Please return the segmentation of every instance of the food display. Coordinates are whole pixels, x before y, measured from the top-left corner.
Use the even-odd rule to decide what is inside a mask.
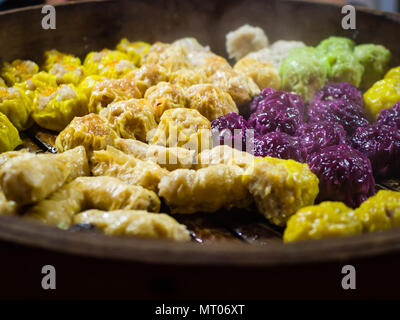
[[[383,46],[372,43],[357,44],[353,40],[341,37],[325,38],[315,48],[297,40],[278,40],[272,44],[262,28],[245,25],[226,34],[227,60],[193,38],[182,38],[170,43],[122,40],[113,48],[89,52],[84,58],[52,49],[44,52],[42,61],[18,60],[2,63],[0,74],[0,214],[12,215],[64,229],[79,227],[94,229],[108,235],[167,239],[178,241],[192,241],[196,219],[228,219],[225,225],[232,225],[238,214],[251,220],[257,211],[259,222],[268,225],[283,236],[283,242],[290,242],[361,234],[400,226],[400,192],[379,189],[387,179],[399,177],[400,141],[400,67],[391,69],[391,52]],[[26,139],[38,144],[44,152],[33,152]]]

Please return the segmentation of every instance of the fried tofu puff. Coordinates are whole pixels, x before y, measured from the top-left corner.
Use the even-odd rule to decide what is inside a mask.
[[[138,83],[142,85],[144,89],[142,92],[145,92],[149,88],[156,85],[161,82],[165,82],[168,81],[168,77],[166,73],[166,69],[161,66],[152,64],[146,64],[128,74],[127,77],[135,79]]]
[[[4,79],[8,86],[14,86],[15,84],[23,82],[31,78],[35,74],[39,72],[39,68],[37,64],[32,61],[28,60],[21,60],[17,59],[10,63],[4,61],[0,71],[0,76]]]
[[[380,231],[396,227],[400,227],[400,192],[396,192],[387,190],[380,190],[378,193],[362,203],[360,207],[355,210],[356,215],[359,218],[363,225],[364,232]]]
[[[79,117],[87,114],[88,112],[86,96],[78,90],[78,88],[72,84],[65,84],[58,87],[52,87],[38,88],[35,92],[33,104],[32,118],[40,127],[58,132],[64,129],[71,121],[75,117]]]
[[[45,51],[43,58],[43,69],[56,77],[58,84],[66,84],[71,83],[77,85],[84,79],[85,73],[84,69],[79,58],[72,55],[63,53],[53,49],[54,50]]]
[[[114,141],[118,136],[117,134],[106,120],[95,114],[90,114],[83,117],[75,117],[68,126],[57,136],[55,144],[59,153],[67,150],[72,149],[78,146],[83,146],[89,158],[91,156],[93,151],[105,149],[109,145],[113,145]]]
[[[188,99],[186,95],[184,90],[180,87],[166,82],[161,82],[147,90],[144,97],[149,101],[152,107],[156,121],[159,122],[161,117],[165,110],[177,108],[186,108],[188,105]]]
[[[4,114],[0,112],[0,153],[1,153],[13,150],[19,145],[23,143],[22,142],[20,138],[19,133],[17,129],[9,120]]]
[[[233,69],[237,72],[247,77],[250,77],[257,85],[261,90],[268,87],[268,88],[279,89],[281,85],[279,70],[271,63],[261,62],[255,59],[248,57],[244,57],[238,61],[235,65]]]
[[[0,169],[0,186],[7,199],[14,201],[19,205],[27,205],[35,203],[44,199],[66,183],[80,176],[89,175],[89,168],[85,150],[82,146],[74,149],[61,154],[36,154],[32,155],[28,153],[8,160]]]
[[[359,234],[362,232],[362,224],[357,217],[353,209],[349,208],[343,202],[323,202],[317,205],[304,207],[289,219],[284,234],[284,242],[289,242],[332,237],[345,236]]]
[[[292,160],[285,160],[269,157],[257,159],[247,168],[243,176],[243,182],[247,187],[254,199],[259,212],[265,216],[272,223],[279,226],[284,226],[289,218],[298,211],[301,207],[312,205],[317,197],[319,190],[318,186],[319,182],[318,178],[311,172],[307,164],[303,164]]]
[[[181,45],[172,45],[159,42],[155,42],[152,46],[149,51],[142,59],[142,65],[150,64],[154,65],[155,64],[161,66],[167,70],[167,74],[185,68],[190,68],[190,62],[187,56],[188,54],[185,48]]]
[[[244,208],[248,207],[251,203],[251,196],[242,182],[241,176],[243,172],[239,167],[229,165],[219,164],[197,170],[184,169],[180,169],[170,172],[170,174],[162,178],[159,186],[159,194],[165,201],[172,213],[188,214],[198,212],[214,212],[222,208],[229,209],[233,207]]]
[[[128,55],[122,52],[106,49],[101,50],[103,51],[97,52],[90,52],[86,57],[84,61],[84,65],[85,71],[87,75],[91,75],[96,74],[107,78],[116,79],[122,78],[136,68],[135,64],[131,61]]]
[[[105,177],[80,177],[62,187],[55,192],[48,198],[38,203],[26,211],[24,218],[40,221],[46,224],[55,226],[66,229],[72,225],[74,216],[80,212],[91,209],[95,209],[108,211],[124,209],[129,210],[144,210],[152,212],[159,212],[160,206],[160,200],[155,193],[142,187],[127,184],[116,178],[103,176]]]
[[[260,93],[260,90],[252,78],[248,77],[233,70],[233,69],[225,59],[219,56],[206,58],[204,64],[194,70],[202,74],[207,78],[208,82],[213,84],[230,94],[233,100],[239,107],[251,101],[252,98]]]
[[[32,122],[30,117],[32,100],[30,95],[28,95],[22,87],[0,87],[0,112],[7,116],[12,123],[19,131],[23,131],[31,126]]]
[[[160,122],[151,140],[151,144],[159,145],[167,147],[182,147],[200,152],[211,147],[211,124],[209,120],[200,114],[197,110],[185,108],[177,108],[166,110],[161,117]]]
[[[73,220],[74,224],[90,224],[94,225],[101,230],[107,235],[118,235],[151,238],[167,239],[177,241],[191,241],[190,233],[184,225],[178,223],[175,219],[168,215],[162,213],[156,214],[138,210],[117,210],[113,211],[89,210],[88,211],[82,212],[75,216]]]
[[[136,66],[140,66],[142,57],[150,50],[151,45],[148,43],[142,41],[130,42],[127,38],[123,38],[116,46],[116,50],[122,52],[128,56],[131,62],[132,61]]]
[[[222,146],[217,146],[211,149],[202,151],[197,157],[195,167],[193,168],[198,169],[220,164],[233,165],[237,166],[244,170],[248,167],[252,165],[255,157],[249,153],[240,151],[236,149],[230,147],[226,145],[220,145]]]
[[[186,93],[189,100],[189,108],[194,109],[200,112],[200,114],[207,118],[208,120],[213,121],[219,117],[232,112],[239,113],[235,103],[230,95],[216,86],[211,84],[198,84],[200,85],[195,85],[186,90]]]
[[[167,147],[155,145],[150,145],[137,140],[127,139],[119,139],[121,138],[115,140],[114,147],[141,160],[149,160],[154,162],[161,166],[161,167],[171,171],[178,169],[188,169],[192,167],[195,151],[179,147]]]
[[[146,141],[151,131],[155,129],[157,125],[151,106],[148,100],[144,99],[131,99],[129,100],[121,101],[110,104],[107,108],[102,109],[99,114],[103,118],[107,120],[111,126],[117,133],[120,137],[125,138],[137,139],[141,141]]]
[[[112,103],[115,102],[132,99],[132,98],[139,99],[143,96],[140,86],[134,79],[127,77],[120,79],[107,79],[96,83],[93,88],[90,98],[88,108],[90,113],[98,113]]]
[[[162,168],[157,164],[149,160],[141,160],[112,147],[108,146],[106,150],[94,151],[90,161],[92,176],[110,176],[115,177],[129,184],[138,185],[150,190],[157,192],[158,190],[158,184],[163,176],[167,175],[168,171]]]

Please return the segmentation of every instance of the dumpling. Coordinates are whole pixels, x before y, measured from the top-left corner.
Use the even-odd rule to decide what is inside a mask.
[[[88,156],[89,158],[94,150],[98,150],[105,149],[107,145],[112,145],[118,136],[117,134],[106,120],[95,114],[89,114],[83,117],[75,117],[68,126],[57,136],[55,145],[56,145],[58,152],[63,152],[67,150],[72,149],[78,146],[83,146],[86,150]]]
[[[0,112],[7,116],[8,118],[17,129],[21,131],[29,128],[32,123],[30,116],[31,108],[32,101],[22,88],[18,87],[0,87]]]
[[[205,75],[195,70],[189,69],[181,69],[176,71],[169,74],[169,83],[180,87],[184,89],[186,89],[192,86],[192,85],[208,83],[209,82]]]
[[[161,82],[154,86],[148,89],[145,94],[145,99],[149,100],[153,110],[155,117],[156,121],[159,122],[161,117],[165,110],[176,108],[183,108],[187,107],[188,103],[188,99],[184,91],[181,87],[165,82]]]
[[[151,46],[150,44],[142,41],[130,42],[127,38],[123,38],[116,46],[116,50],[120,51],[128,55],[129,59],[138,67],[141,63],[141,59],[149,50]]]
[[[61,131],[70,123],[73,118],[85,115],[88,113],[86,96],[78,90],[73,84],[67,84],[54,88],[55,87],[39,88],[35,93],[35,97],[33,103],[33,108],[32,117],[37,124],[43,128],[56,131]]]
[[[131,78],[126,77],[121,79],[107,79],[96,83],[93,88],[91,94],[88,108],[89,112],[94,113],[99,113],[103,109],[107,107],[111,103],[130,99],[134,98],[138,99],[142,98],[143,95],[135,80]]]
[[[140,160],[131,155],[129,155],[110,146],[108,146],[106,150],[94,151],[90,161],[91,165],[91,171],[94,176],[110,176],[115,177],[129,184],[138,185],[153,191],[158,191],[158,184],[163,176],[167,175],[168,171],[162,168],[154,162],[147,160]]]
[[[151,141],[152,144],[168,147],[182,147],[200,152],[202,150],[211,148],[211,125],[209,120],[200,114],[197,110],[184,108],[176,108],[165,111],[161,117],[160,122]]]
[[[158,84],[159,82],[168,81],[168,77],[166,73],[166,69],[161,66],[153,64],[146,64],[141,67],[132,71],[132,72],[127,75],[128,78],[132,78],[139,84],[143,87],[142,93],[144,92],[149,88]]]
[[[99,114],[102,118],[106,119],[119,136],[123,138],[128,138],[137,139],[141,141],[147,141],[150,132],[157,127],[152,108],[148,100],[144,99],[131,99],[129,100],[116,102],[101,110]]]
[[[195,151],[179,147],[169,147],[147,144],[140,141],[129,139],[116,139],[114,143],[114,147],[141,160],[150,160],[165,168],[170,171],[182,168],[187,169],[192,167],[194,155]]]
[[[5,115],[0,112],[0,153],[13,150],[19,145],[22,144],[18,131]]]
[[[108,235],[116,235],[133,236],[149,238],[155,238],[168,239],[178,241],[190,241],[190,233],[184,225],[178,223],[175,219],[168,215],[162,213],[156,214],[145,211],[133,210],[117,210],[113,211],[87,210],[89,211],[82,212],[75,216],[73,220],[75,224],[90,224],[94,225]]]
[[[84,67],[87,75],[92,75],[94,74],[109,78],[116,79],[122,78],[136,68],[135,64],[131,61],[128,55],[122,52],[112,50],[104,49],[99,52],[90,52],[86,57],[84,61]]]
[[[241,176],[243,172],[239,167],[221,164],[197,170],[180,169],[170,172],[170,174],[162,178],[159,187],[159,195],[163,198],[173,213],[179,213],[186,214],[198,212],[214,212],[222,208],[229,209],[233,207],[244,208],[248,207],[251,203],[251,197],[241,180]]]
[[[200,84],[190,87],[186,92],[187,96],[189,100],[189,106],[191,109],[195,109],[200,112],[200,114],[207,118],[208,120],[213,121],[219,117],[232,112],[239,113],[235,103],[232,99],[230,95],[222,90],[216,86],[209,84]]]
[[[182,38],[177,40],[172,43],[172,46],[179,46],[183,47],[186,51],[186,56],[190,64],[190,68],[194,68],[204,63],[206,58],[215,56],[215,54],[211,52],[209,46],[205,47],[200,44],[195,38],[188,37]]]
[[[35,74],[39,72],[39,68],[37,64],[32,61],[28,60],[18,60],[13,61],[12,63],[4,62],[0,71],[0,75],[6,82],[10,86],[14,86],[15,84],[23,82],[31,78]]]

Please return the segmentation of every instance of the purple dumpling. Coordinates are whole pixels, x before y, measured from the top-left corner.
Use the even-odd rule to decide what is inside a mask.
[[[306,159],[311,171],[319,177],[319,190],[318,201],[341,201],[354,208],[358,207],[360,204],[375,193],[375,182],[370,161],[369,159],[358,151],[347,145],[343,144],[336,146],[331,146],[323,149],[311,155]]]
[[[343,99],[354,102],[357,105],[363,110],[364,105],[363,100],[363,96],[361,91],[351,84],[346,82],[342,82],[340,83],[331,83],[327,85],[316,93],[313,99],[314,102],[319,101],[328,101],[332,100]]]
[[[377,123],[393,126],[398,126],[396,127],[400,129],[400,102],[397,102],[394,106],[388,109],[383,109],[380,113],[377,119]]]

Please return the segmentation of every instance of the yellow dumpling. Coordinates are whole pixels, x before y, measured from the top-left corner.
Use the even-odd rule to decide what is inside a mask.
[[[66,84],[55,88],[53,87],[49,87],[36,90],[33,105],[33,110],[32,117],[37,124],[43,128],[56,131],[61,131],[69,124],[74,117],[82,116],[88,113],[87,102],[86,96],[82,93],[72,84]]]
[[[127,75],[128,78],[133,78],[139,84],[143,87],[142,92],[145,92],[149,88],[156,85],[161,82],[165,82],[168,81],[168,77],[166,73],[166,69],[161,66],[152,64],[145,64],[139,68],[134,70]]]
[[[0,153],[1,153],[14,150],[17,146],[21,144],[22,142],[19,135],[19,132],[3,113],[0,112]]]
[[[0,77],[0,87],[6,87],[6,84],[4,80]]]
[[[29,128],[32,123],[30,116],[32,100],[30,95],[26,93],[24,89],[20,87],[17,86],[8,88],[4,87],[0,87],[0,112],[7,116],[16,128],[21,131]]]
[[[27,80],[31,78],[35,74],[39,72],[39,68],[37,64],[32,61],[28,60],[22,60],[16,59],[12,63],[4,62],[0,71],[0,75],[6,82],[9,86],[13,86],[14,84],[22,82]]]
[[[134,98],[138,99],[142,98],[142,92],[137,83],[133,78],[125,77],[121,79],[107,79],[96,83],[93,88],[91,94],[88,108],[90,113],[99,113],[103,109],[107,107],[111,103],[120,101],[127,100]]]
[[[319,181],[316,175],[312,173],[307,164],[300,163],[293,160],[286,160],[275,158],[265,157],[252,162],[243,175],[243,181],[249,190],[255,201],[259,212],[273,223],[279,226],[284,226],[289,218],[298,211],[301,207],[312,205],[319,192]]]
[[[284,241],[289,242],[330,237],[334,237],[358,234],[362,233],[362,224],[357,217],[353,209],[347,207],[344,203],[338,202],[324,202],[320,204],[312,206],[305,207],[297,211],[297,213],[290,218],[284,233]]]
[[[368,232],[384,230],[394,227],[400,227],[400,192],[396,192],[387,190],[381,190],[374,196],[370,197],[367,201],[363,202],[359,208],[355,210],[357,216],[361,221],[363,225],[364,231]]]
[[[85,59],[84,64],[85,71],[87,75],[91,75],[95,74],[109,78],[118,79],[126,75],[136,68],[136,67],[127,54],[122,52],[105,49],[99,52],[92,52],[87,55]]]
[[[102,117],[107,120],[120,137],[130,139],[137,139],[144,142],[146,141],[150,132],[157,127],[157,125],[149,101],[145,99],[132,99],[113,103],[106,108],[101,110],[99,114]]]
[[[128,55],[131,61],[138,67],[141,63],[141,59],[149,50],[151,46],[150,44],[142,41],[130,42],[127,38],[123,38],[116,46],[116,50],[120,51]]]
[[[176,108],[184,108],[188,106],[188,100],[184,91],[181,87],[165,82],[160,82],[155,86],[151,87],[146,91],[145,95],[145,99],[148,99],[152,107],[155,117],[156,121],[159,122],[161,117],[165,110]]]

